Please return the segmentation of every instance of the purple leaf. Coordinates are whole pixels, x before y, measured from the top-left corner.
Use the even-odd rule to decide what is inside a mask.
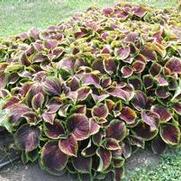
[[[103,14],[106,16],[111,16],[109,15],[113,14],[114,11],[113,8],[104,8],[103,10]]]
[[[174,57],[170,59],[165,65],[171,72],[172,73],[176,73],[181,74],[181,59]]]
[[[89,142],[87,146],[81,151],[81,155],[85,157],[90,157],[95,155],[96,154],[97,146],[93,144],[92,145],[92,141],[90,139]]]
[[[74,158],[72,162],[73,165],[76,170],[81,173],[90,173],[92,166],[92,158],[90,157],[86,157],[86,158],[81,156],[77,156],[79,157]]]
[[[26,54],[27,53],[23,53],[20,58],[21,63],[26,66],[32,65],[31,64],[31,63],[29,59]]]
[[[138,41],[139,37],[139,34],[136,32],[130,32],[126,35],[125,40],[127,42],[132,42],[130,43]]]
[[[118,49],[117,53],[118,57],[122,60],[124,60],[129,57],[130,53],[131,52],[130,47],[125,47]]]
[[[42,108],[44,101],[44,95],[41,93],[39,93],[35,95],[32,99],[32,105],[33,109],[37,110]]]
[[[94,135],[99,132],[100,127],[93,118],[91,119],[90,120],[90,130],[89,134],[92,135]]]
[[[32,43],[33,48],[37,51],[42,51],[44,48],[42,42],[37,40],[36,42]]]
[[[15,143],[19,149],[24,150],[26,152],[30,152],[34,150],[39,146],[39,142],[40,132],[39,128],[35,127],[32,126],[32,127],[27,124],[25,124],[21,126],[16,132],[14,136],[15,142]]]
[[[119,120],[112,120],[108,126],[106,130],[106,134],[108,138],[114,138],[120,141],[122,141],[125,137],[127,133],[127,130],[124,122]]]
[[[173,145],[178,145],[180,142],[180,138],[181,134],[180,129],[179,127],[175,125],[170,123],[166,123],[166,124],[161,125],[160,130],[160,135],[163,140],[166,144]]]
[[[148,89],[152,87],[154,82],[153,79],[154,78],[150,75],[144,75],[143,78],[143,83],[145,88]]]
[[[92,93],[91,95],[95,103],[97,103],[97,104],[105,100],[107,100],[105,99],[109,97],[109,94],[104,94],[100,95],[94,94]]]
[[[87,109],[86,105],[77,105],[75,108],[74,112],[77,113],[82,114],[86,114]]]
[[[94,61],[92,65],[92,67],[94,70],[98,70],[102,73],[105,73],[104,64],[103,66],[103,61],[98,59],[99,60]]]
[[[83,101],[87,99],[87,98],[91,93],[91,89],[88,87],[82,87],[78,89],[77,92],[77,101]]]
[[[101,129],[99,132],[94,135],[93,135],[92,139],[93,137],[93,143],[98,146],[100,146],[101,143],[103,138],[105,135],[105,134]]]
[[[34,28],[32,28],[29,32],[29,36],[35,40],[39,39],[39,37],[40,31],[38,29]]]
[[[161,86],[162,87],[157,87],[155,93],[159,98],[165,99],[169,97],[170,96],[170,92],[168,91],[167,87]]]
[[[120,168],[124,166],[125,162],[125,159],[123,157],[119,157],[121,158],[113,159],[113,166],[115,169],[117,168],[121,169]]]
[[[6,81],[6,77],[4,72],[0,72],[0,89],[6,88],[5,87],[7,82]]]
[[[31,111],[26,113],[22,116],[27,120],[27,123],[31,125],[36,125],[40,119],[38,115],[36,115],[38,114],[32,111]]]
[[[130,78],[129,76],[128,83],[131,84],[134,88],[136,90],[141,90],[143,85],[142,81],[139,77],[131,76]]]
[[[18,97],[12,96],[14,97],[10,97],[10,98],[6,100],[5,104],[3,105],[3,109],[7,108],[11,108],[10,107],[15,105],[16,104],[20,102],[18,101],[20,101]]]
[[[137,136],[142,138],[146,141],[152,140],[157,134],[158,133],[158,129],[153,130],[153,131],[151,130],[149,125],[142,122],[138,122],[140,123],[134,127],[133,131]]]
[[[78,149],[78,143],[76,139],[75,139],[73,135],[68,136],[70,137],[64,139],[60,139],[58,145],[59,143],[59,149],[65,154],[69,156],[75,156],[76,158]]]
[[[157,59],[157,57],[156,53],[147,46],[145,46],[141,52],[141,54],[145,56],[148,62],[151,61],[153,61]]]
[[[21,121],[20,119],[24,117],[24,115],[32,111],[31,110],[31,109],[24,104],[16,103],[14,104],[12,104],[10,108],[9,106],[10,114],[10,120],[13,124],[17,124]]]
[[[40,161],[44,168],[51,173],[52,173],[63,170],[67,164],[68,160],[67,154],[66,156],[60,149],[59,150],[58,143],[55,141],[49,141],[43,146],[41,152],[41,156]]]
[[[62,89],[62,85],[60,79],[56,78],[52,78],[54,77],[50,78],[47,78],[45,82],[44,83],[44,88],[45,92],[46,92],[51,95],[58,96],[61,94]]]
[[[166,148],[166,144],[160,137],[159,135],[158,137],[154,138],[151,143],[151,146],[153,153],[157,154],[161,154],[164,153],[164,152]]]
[[[151,110],[157,114],[159,115],[159,120],[162,122],[168,122],[172,117],[171,113],[170,113],[166,107],[155,105],[156,106],[152,106]]]
[[[144,71],[145,67],[145,63],[139,60],[136,60],[132,65],[133,71],[137,73],[142,73]]]
[[[107,138],[105,141],[105,148],[108,150],[117,150],[121,149],[120,144],[119,146],[119,141],[113,138]]]
[[[110,86],[112,82],[111,78],[109,77],[102,77],[101,82],[101,86],[104,88],[106,88]]]
[[[141,91],[137,91],[134,96],[132,100],[132,103],[134,107],[138,110],[141,110],[146,108],[147,104],[147,99],[145,94]]]
[[[177,102],[179,103],[175,103],[173,106],[174,111],[175,110],[177,114],[181,115],[181,103]]]
[[[114,181],[120,181],[122,178],[124,174],[124,168],[123,167],[121,168],[115,168],[113,172],[114,174]]]
[[[125,101],[130,101],[133,97],[134,96],[133,87],[131,85],[127,85],[123,87],[119,85],[115,86],[117,87],[112,87],[108,89],[108,93],[112,96],[115,97],[120,98]]]
[[[111,51],[111,46],[107,45],[105,45],[102,50],[101,53],[104,54],[110,54],[112,50]]]
[[[70,79],[67,83],[68,86],[70,87],[71,91],[76,91],[80,86],[80,80],[79,82],[78,78],[74,77]]]
[[[61,98],[59,97],[52,97],[54,98],[50,99],[46,106],[48,110],[48,112],[55,113],[59,110],[63,103]]]
[[[156,76],[155,79],[157,82],[159,86],[168,86],[168,81],[163,77],[165,76],[163,76],[159,74],[159,75]]]
[[[83,140],[89,137],[90,128],[90,124],[88,119],[85,115],[81,114],[76,114],[78,113],[74,114],[68,118],[68,124],[70,129],[76,140],[81,141],[79,140]]]
[[[130,144],[138,147],[144,149],[145,147],[145,142],[142,138],[135,135],[130,135],[128,139],[129,139]]]
[[[132,152],[132,147],[129,141],[127,140],[125,140],[122,144],[122,153],[125,159],[127,159],[131,156]]]
[[[113,111],[113,115],[116,117],[120,115],[121,114],[122,106],[122,102],[120,100],[118,101],[115,103],[114,102],[113,109],[112,107],[110,112]]]
[[[58,41],[54,40],[45,40],[44,43],[45,48],[52,50],[53,49],[56,47],[57,47],[58,43]]]
[[[153,35],[154,40],[158,43],[161,44],[163,39],[162,35],[163,37],[163,28],[161,29],[155,33]]]
[[[101,103],[99,104],[94,106],[92,110],[92,116],[95,117],[102,118],[106,118],[108,115],[108,109],[106,105],[106,104]]]
[[[157,129],[158,128],[159,120],[159,115],[156,113],[149,111],[144,111],[141,113],[141,117],[144,123],[145,123],[149,126],[151,131],[153,131]]]
[[[121,111],[121,113],[119,117],[119,118],[123,120],[128,124],[134,124],[137,117],[136,112],[132,109],[131,108],[126,106],[127,107],[123,107]]]
[[[119,18],[122,20],[120,21],[125,21],[129,16],[130,15],[126,12],[122,11],[115,11],[115,15]]]
[[[121,144],[121,148],[117,150],[113,150],[112,153],[113,159],[117,159],[122,158],[123,154],[123,149]]]
[[[162,68],[160,64],[157,63],[153,63],[152,66],[151,66],[149,71],[150,73],[153,77],[159,74],[160,74]]]
[[[97,169],[98,172],[102,172],[107,169],[110,165],[111,164],[112,156],[111,152],[101,147],[97,150],[97,154],[99,158],[99,165]]]
[[[64,50],[65,49],[58,47],[54,49],[53,49],[52,53],[53,59],[56,59],[59,58],[62,54],[63,56]]]
[[[54,124],[55,116],[56,118],[56,113],[48,112],[44,112],[42,115],[43,120],[48,123],[53,125]]]
[[[93,85],[97,87],[100,87],[100,81],[98,76],[94,74],[90,73],[85,73],[87,74],[82,74],[81,77],[81,81],[82,81],[84,85]]]
[[[129,66],[124,66],[121,68],[121,72],[124,78],[126,78],[130,77],[133,73],[133,69]]]
[[[115,60],[111,59],[104,59],[103,62],[104,68],[107,73],[111,75],[112,74],[116,73],[117,68],[117,64],[116,64]]]
[[[72,71],[74,68],[75,60],[73,58],[69,57],[64,57],[66,58],[60,59],[62,60],[58,62],[57,67],[57,68],[66,70],[67,71]]]
[[[143,18],[147,12],[145,8],[140,6],[136,6],[132,8],[134,9],[132,10],[134,15],[140,18]]]
[[[53,124],[47,123],[44,124],[44,129],[43,129],[45,134],[48,138],[55,139],[56,139],[65,134],[64,128],[60,121],[59,120],[55,120]]]

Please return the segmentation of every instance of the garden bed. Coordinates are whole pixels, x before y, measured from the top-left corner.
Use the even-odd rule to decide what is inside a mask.
[[[124,176],[124,164],[127,163],[127,170],[142,164],[156,163],[158,157],[146,152],[136,155],[132,161],[131,156],[141,149],[150,149],[156,154],[164,153],[167,148],[179,147],[181,140],[180,120],[181,112],[181,58],[180,21],[181,17],[179,13],[175,13],[175,9],[156,10],[149,7],[120,3],[113,7],[102,9],[94,7],[89,8],[86,12],[75,15],[72,19],[50,27],[43,31],[34,28],[27,32],[18,35],[7,40],[2,40],[0,46],[0,99],[0,113],[1,117],[0,125],[10,132],[13,138],[13,144],[5,145],[4,152],[12,151],[8,158],[12,156],[9,160],[18,160],[21,153],[21,158],[24,163],[38,163],[43,170],[58,176],[70,173],[81,180],[105,180],[109,175],[111,179],[118,181]],[[39,175],[37,166],[27,166],[28,173],[35,169]],[[26,169],[20,165],[16,169],[23,170],[21,176],[26,177]],[[0,130],[2,135],[6,134],[5,130]],[[11,141],[11,136],[6,138]]]

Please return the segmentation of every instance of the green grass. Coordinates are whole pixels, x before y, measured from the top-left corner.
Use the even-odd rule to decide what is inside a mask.
[[[66,19],[76,12],[82,11],[90,6],[95,5],[101,7],[109,6],[119,1],[114,0],[28,0],[0,0],[0,37],[7,37],[21,32],[26,31],[33,27],[43,29],[49,26],[49,25],[56,24]],[[181,181],[181,151],[179,149],[175,151],[171,151],[163,155],[161,159],[161,163],[155,167],[141,168],[136,169],[129,173],[129,181]],[[169,7],[173,7],[177,4],[177,0],[130,0],[130,2],[139,3],[143,3],[151,5],[157,8]]]
[[[145,168],[137,168],[133,171],[128,173],[129,179],[124,179],[127,181],[181,181],[181,149],[175,149],[177,150],[171,149],[173,150],[170,150],[166,153],[161,156],[161,163],[156,166],[149,166]]]
[[[16,34],[21,32],[26,31],[32,27],[36,27],[41,29],[45,28],[50,25],[55,24],[56,24],[69,17],[76,12],[79,12],[84,10],[90,6],[96,4],[100,6],[107,5],[107,6],[112,4],[116,1],[114,0],[100,0],[98,1],[94,0],[95,1],[87,0],[29,0],[29,3],[24,0],[3,0],[5,1],[0,0],[0,36],[6,37],[7,36]]]
[[[90,6],[95,5],[100,7],[113,5],[115,3],[119,0],[0,0],[0,37],[7,37],[11,35],[17,34],[21,32],[29,30],[31,27],[35,27],[43,29],[50,25],[56,24],[69,17],[76,12],[79,12],[84,10]],[[168,1],[162,0],[128,0],[131,2],[150,4],[156,7],[170,7],[174,6],[177,0],[166,0]]]

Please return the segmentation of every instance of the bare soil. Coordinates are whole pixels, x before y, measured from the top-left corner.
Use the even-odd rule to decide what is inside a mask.
[[[53,176],[43,171],[39,168],[38,164],[32,164],[24,165],[20,162],[22,161],[16,161],[1,169],[0,172],[0,181],[76,181],[76,179],[71,177],[70,175],[64,175],[60,177]],[[127,171],[131,171],[135,169],[135,168],[142,167],[153,166],[159,163],[159,156],[152,153],[148,151],[141,151],[136,153],[129,159],[128,160],[126,164],[126,169]]]
[[[3,163],[4,163],[10,159],[15,161],[11,162],[7,165],[1,168],[0,169],[0,181],[76,181],[77,179],[69,175],[64,175],[60,177],[53,176],[40,169],[37,163],[33,164],[23,165],[21,161],[20,160],[19,155],[15,152],[7,153],[6,150],[7,144],[9,148],[10,147],[12,142],[12,137],[7,137],[9,136],[1,137],[0,135],[0,167],[1,167]],[[139,150],[131,156],[131,158],[126,161],[126,173],[130,171],[132,171],[136,168],[141,167],[153,166],[158,164],[160,160],[159,154],[158,156],[154,154],[148,150]],[[8,158],[7,156],[5,157],[6,154],[9,154]],[[129,181],[129,176],[128,179]]]

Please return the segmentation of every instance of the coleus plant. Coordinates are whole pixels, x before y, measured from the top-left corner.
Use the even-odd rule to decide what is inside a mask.
[[[180,146],[181,105],[181,41],[178,31],[181,27],[180,20],[181,16],[175,13],[174,9],[166,10],[157,10],[147,7],[125,4],[118,4],[114,7],[101,10],[97,8],[90,8],[84,13],[76,15],[70,20],[51,27],[44,31],[33,29],[28,32],[0,42],[0,83],[1,113],[0,126],[6,128],[14,137],[15,149],[21,150],[23,163],[39,161],[41,168],[52,174],[59,175],[68,172],[76,175],[81,179],[88,175],[89,180],[103,180],[107,174],[113,174],[113,180],[118,181],[122,179],[125,160],[130,157],[133,152],[140,148],[144,149],[145,145],[151,148],[154,153],[163,153],[167,146]]]

